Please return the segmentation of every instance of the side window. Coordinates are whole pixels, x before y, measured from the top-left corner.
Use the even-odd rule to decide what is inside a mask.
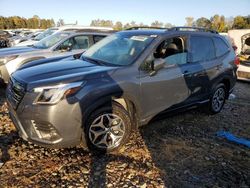
[[[72,49],[85,49],[89,48],[89,38],[90,37],[81,35],[79,36],[75,36],[74,39],[74,46],[73,44]]]
[[[160,63],[164,65],[179,65],[186,64],[187,62],[187,37],[179,36],[177,37],[169,38],[162,42],[156,49],[153,54],[150,55],[145,62],[141,67],[142,70],[148,71],[152,70],[152,63],[153,61],[155,65],[156,64]]]
[[[101,40],[107,36],[95,35],[93,37],[94,43],[96,43],[100,41]]]
[[[172,38],[169,38],[164,41],[157,47],[155,52],[154,53],[154,58],[158,59],[162,59],[166,64],[183,64],[187,63],[187,38],[185,37],[176,37]]]
[[[199,62],[211,60],[215,58],[215,50],[214,45],[212,39],[208,37],[198,36],[192,36],[190,40],[191,46],[191,52],[192,62]]]
[[[214,42],[216,50],[216,56],[219,57],[225,54],[229,51],[229,48],[227,44],[221,39],[217,37],[212,38],[214,39]]]
[[[72,48],[72,47],[74,43],[73,39],[71,38],[70,38],[66,40],[61,44],[60,45],[57,49],[57,50],[61,50],[66,48],[67,47]]]

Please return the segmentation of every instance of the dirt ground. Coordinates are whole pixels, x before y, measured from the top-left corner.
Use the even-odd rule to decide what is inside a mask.
[[[172,116],[164,117],[149,124],[139,129],[139,132],[133,134],[129,143],[124,146],[119,154],[115,154],[102,156],[94,156],[80,147],[69,149],[58,150],[46,149],[24,141],[18,137],[17,133],[11,121],[8,116],[8,111],[5,105],[4,91],[0,90],[0,187],[116,187],[230,187],[250,187],[250,149],[244,146],[233,143],[225,139],[216,137],[216,132],[222,130],[228,131],[240,137],[250,139],[250,83],[238,82],[234,91],[236,98],[228,101],[221,113],[213,116],[209,116],[197,109]]]

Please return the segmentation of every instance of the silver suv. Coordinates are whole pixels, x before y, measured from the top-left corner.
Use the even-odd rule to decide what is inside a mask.
[[[208,112],[212,114],[220,112],[226,100],[233,89],[236,81],[236,72],[237,68],[235,64],[236,58],[233,48],[222,36],[213,31],[197,28],[174,28],[166,30],[160,29],[135,29],[119,32],[108,37],[94,45],[83,54],[80,59],[72,60],[65,60],[28,67],[17,71],[13,74],[7,90],[7,96],[11,118],[19,131],[22,138],[44,146],[53,147],[69,147],[82,143],[95,151],[103,151],[108,152],[116,150],[128,141],[131,130],[146,124],[159,113],[182,109],[187,109],[194,106],[205,105]]]
[[[16,47],[1,49],[0,52],[0,77],[4,82],[8,82],[9,76],[15,71],[22,65],[35,60],[47,58],[52,57],[68,56],[82,53],[88,48],[105,37],[110,34],[111,31],[104,32],[96,30],[97,31],[91,30],[77,30],[79,31],[74,31],[60,32],[47,37],[43,39],[37,43],[31,46],[27,47]]]

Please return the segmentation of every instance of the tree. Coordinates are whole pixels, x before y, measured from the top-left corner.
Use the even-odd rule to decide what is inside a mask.
[[[130,27],[137,27],[138,26],[135,21],[131,21],[130,25],[132,26]]]
[[[204,17],[200,17],[202,18],[197,19],[195,24],[198,28],[199,27],[211,28],[211,24],[212,25],[210,20]]]
[[[151,25],[153,27],[163,27],[164,24],[163,23],[156,20],[157,21],[152,22]]]
[[[227,17],[229,18],[225,18],[225,30],[226,32],[231,29],[232,29],[234,21],[234,18],[232,17]]]
[[[123,28],[123,29],[127,29],[132,27],[131,26],[130,23],[126,23]]]
[[[116,22],[113,28],[114,28],[114,29],[119,31],[123,29],[123,24],[119,21],[117,22]]]
[[[225,30],[225,18],[224,16],[220,16],[217,14],[215,15],[211,18],[212,28],[213,29],[219,32],[224,32]]]
[[[245,18],[241,16],[238,16],[234,18],[233,28],[236,29],[243,29],[247,27],[247,19],[245,19]]]
[[[102,20],[98,19],[96,20],[92,20],[90,26],[94,26],[107,27],[113,27],[113,22],[110,20]]]
[[[190,27],[194,25],[194,18],[192,17],[186,17],[185,20],[186,18],[186,22],[185,26],[186,26]]]
[[[59,27],[65,25],[64,20],[60,18],[57,23],[57,27]]]
[[[54,19],[50,19],[50,27],[54,27],[55,26],[55,22]]]
[[[40,28],[45,29],[49,27],[47,24],[47,20],[45,19],[41,19],[40,22]]]
[[[170,28],[174,26],[175,25],[173,25],[170,23],[165,23],[164,27],[166,28]]]

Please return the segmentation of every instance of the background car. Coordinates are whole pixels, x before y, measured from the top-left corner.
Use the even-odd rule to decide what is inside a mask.
[[[0,48],[10,47],[8,46],[10,46],[9,39],[11,36],[12,38],[12,33],[11,35],[8,31],[0,30]]]
[[[29,35],[26,31],[24,34],[14,36],[10,38],[9,39],[10,46],[13,46],[17,45],[17,44],[25,41],[34,39],[35,37],[42,33],[42,31],[36,31],[34,32],[29,32]]]
[[[57,33],[45,38],[39,42],[29,47],[16,47],[8,48],[0,50],[0,77],[5,83],[8,82],[9,77],[18,67],[31,61],[52,57],[68,56],[82,53],[88,48],[108,35],[113,32],[105,32],[97,30],[89,30],[85,29],[85,30],[72,31],[62,32]]]
[[[240,54],[238,55],[239,59],[239,64],[237,72],[238,79],[240,80],[249,81],[250,83],[250,33],[249,33],[242,36],[242,50]]]
[[[233,42],[234,45],[238,47],[237,48],[236,53],[239,58],[237,73],[237,79],[246,81],[250,81],[250,29],[236,29],[234,30],[230,30],[228,31],[228,35]]]
[[[17,46],[27,46],[32,45],[38,42],[46,37],[47,37],[53,34],[63,31],[75,31],[85,29],[101,30],[104,31],[110,31],[114,30],[112,28],[104,27],[89,27],[77,25],[64,25],[66,26],[56,27],[50,28],[46,30],[34,38],[31,39],[24,42],[21,42],[16,45]]]

